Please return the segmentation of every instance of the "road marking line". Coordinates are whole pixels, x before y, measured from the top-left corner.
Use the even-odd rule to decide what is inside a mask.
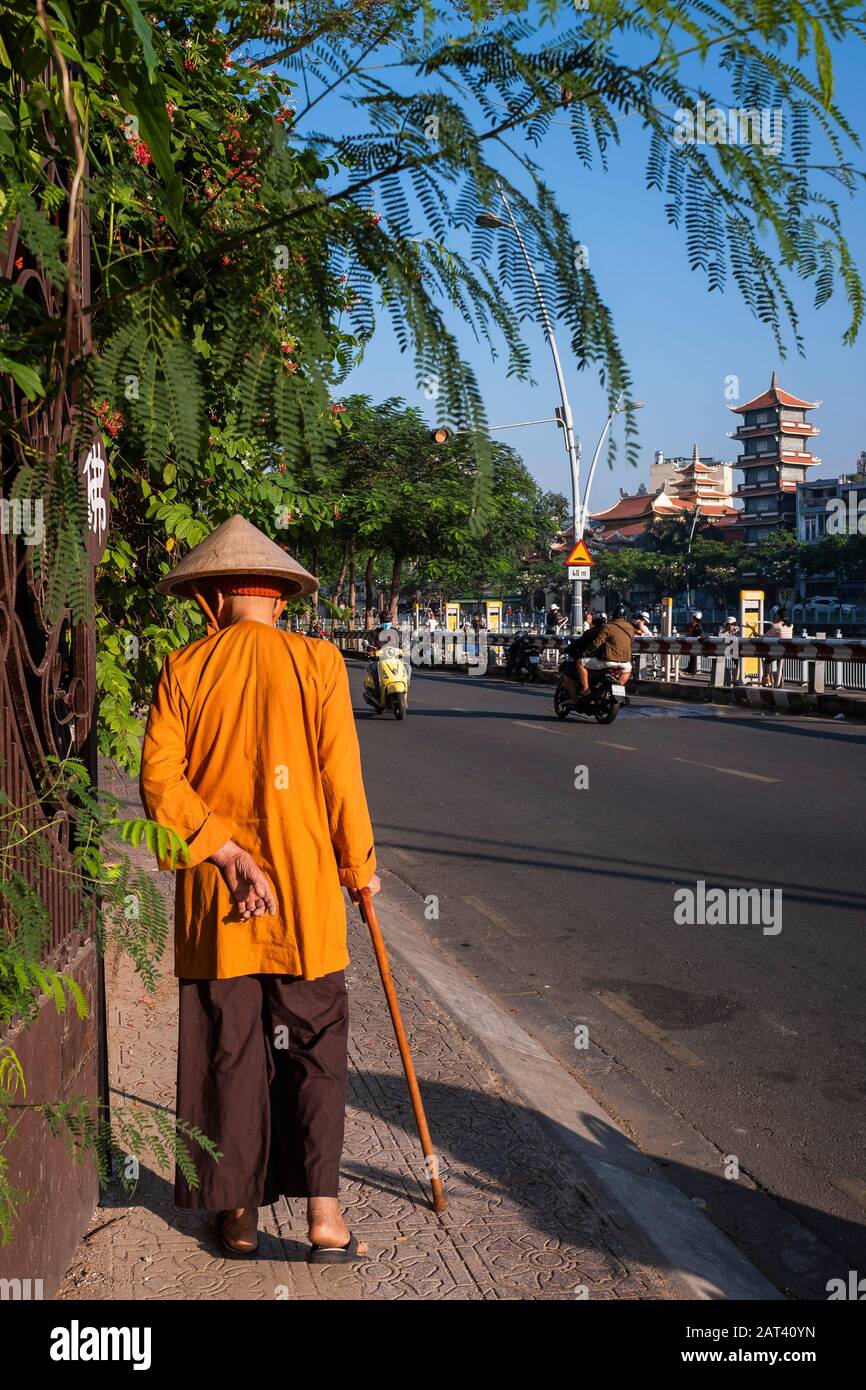
[[[676,1060],[692,1068],[699,1068],[704,1065],[703,1061],[686,1045],[672,1038],[625,1000],[606,990],[594,990],[593,993],[602,1004],[621,1017]]]
[[[514,719],[513,723],[533,730],[539,730],[557,735],[564,734],[564,730],[557,729],[541,723],[536,724]]]
[[[866,1182],[858,1178],[835,1177],[830,1179],[835,1187],[854,1200],[857,1204],[866,1210]]]
[[[415,864],[419,862],[415,857],[404,850],[392,847],[385,847],[385,853],[393,855],[411,864]]]
[[[725,774],[767,783],[780,783],[781,779],[752,773],[735,769],[706,764],[689,759],[676,757],[672,760],[697,766]]]
[[[486,918],[510,936],[516,939],[524,936],[523,932],[516,928],[505,918],[477,897],[467,896],[462,900],[475,911]]]
[[[597,740],[597,742],[604,746],[625,751],[638,751],[635,746],[621,744],[604,740]]]

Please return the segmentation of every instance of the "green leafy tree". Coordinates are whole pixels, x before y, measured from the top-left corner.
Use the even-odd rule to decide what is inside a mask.
[[[27,252],[66,295],[63,315],[45,314],[9,281],[0,287],[8,333],[2,365],[9,374],[5,422],[15,434],[21,395],[52,416],[51,448],[28,457],[18,488],[53,500],[45,544],[58,576],[53,600],[84,605],[82,567],[73,563],[81,516],[71,506],[69,454],[56,404],[76,376],[82,400],[151,467],[176,469],[182,483],[201,465],[213,411],[221,425],[234,405],[242,435],[256,429],[284,449],[288,465],[322,460],[330,434],[332,385],[369,340],[378,317],[389,319],[443,419],[481,427],[485,416],[474,373],[457,349],[452,324],[462,318],[481,342],[506,349],[508,372],[528,376],[531,366],[518,321],[540,314],[514,238],[475,224],[507,194],[580,367],[597,367],[613,399],[630,386],[626,363],[602,294],[536,158],[556,122],[569,122],[577,167],[614,158],[623,114],[640,123],[648,138],[647,186],[665,199],[665,216],[684,236],[689,266],[718,291],[730,280],[782,347],[786,331],[800,344],[792,283],[811,280],[820,305],[840,286],[851,308],[846,340],[853,341],[863,314],[862,286],[844,237],[838,199],[861,177],[848,155],[857,137],[834,101],[831,43],[864,37],[862,15],[848,0],[798,0],[784,7],[733,0],[717,5],[650,0],[638,10],[618,0],[585,11],[551,0],[537,12],[525,1],[452,5],[301,0],[290,6],[196,0],[101,0],[85,5],[8,0],[0,20],[0,195],[6,220],[17,219]],[[695,125],[698,111],[732,106],[779,111],[783,141],[770,155],[763,137],[710,140]],[[97,276],[87,307],[73,273],[75,243],[87,205]],[[361,129],[315,131],[310,123],[343,96],[363,119]],[[489,498],[489,449],[477,434],[475,513],[480,519]],[[85,306],[98,356],[82,353]],[[827,144],[833,158],[812,151],[813,138]]]

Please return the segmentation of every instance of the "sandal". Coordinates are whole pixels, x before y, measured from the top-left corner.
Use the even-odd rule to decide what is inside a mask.
[[[229,1211],[223,1211],[218,1215],[216,1227],[223,1248],[232,1258],[252,1258],[258,1253],[258,1236],[256,1235],[255,1243],[250,1249],[241,1248],[232,1243],[232,1238],[227,1235],[224,1228],[226,1219],[230,1216]],[[242,1240],[248,1237],[241,1237]]]
[[[368,1253],[360,1254],[358,1250],[358,1241],[356,1236],[350,1235],[349,1241],[342,1247],[329,1247],[315,1244],[311,1244],[307,1259],[310,1264],[340,1264],[368,1260],[370,1257]]]

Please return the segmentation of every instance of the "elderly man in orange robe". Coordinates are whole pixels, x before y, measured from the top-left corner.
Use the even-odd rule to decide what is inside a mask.
[[[366,1253],[345,1225],[337,1194],[345,1117],[348,1011],[344,969],[348,962],[343,887],[356,902],[362,888],[378,891],[375,854],[344,660],[335,646],[275,627],[287,598],[315,590],[316,580],[247,520],[236,514],[192,550],[158,586],[164,592],[196,598],[208,620],[208,635],[168,655],[154,693],[143,746],[140,793],[148,816],[183,836],[190,853],[176,868],[175,973],[179,978],[178,1115],[214,1140],[223,1157],[196,1156],[197,1189],[176,1174],[177,1205],[217,1211],[221,1243],[232,1256],[256,1254],[258,1208],[285,1197],[306,1197],[312,1262],[352,1260]]]

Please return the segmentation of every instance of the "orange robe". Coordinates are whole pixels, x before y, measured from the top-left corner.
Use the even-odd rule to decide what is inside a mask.
[[[262,973],[293,974],[310,980],[344,968],[348,962],[344,898],[340,887],[366,887],[375,871],[376,861],[345,663],[335,646],[245,619],[168,655],[155,690],[144,739],[140,786],[147,817],[175,830],[189,844],[189,860],[176,872],[175,973],[181,978],[216,979]],[[249,852],[274,883],[277,915],[241,920],[218,868],[203,861],[230,839]]]

